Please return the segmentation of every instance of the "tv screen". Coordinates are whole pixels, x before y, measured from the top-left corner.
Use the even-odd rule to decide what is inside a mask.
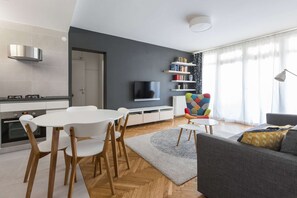
[[[150,81],[135,81],[134,84],[134,101],[143,101],[156,100],[160,100],[160,82]]]

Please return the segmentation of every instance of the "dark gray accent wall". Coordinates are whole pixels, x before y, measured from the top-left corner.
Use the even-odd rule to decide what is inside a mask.
[[[121,106],[131,108],[150,106],[168,105],[172,105],[172,96],[186,94],[183,92],[173,92],[169,90],[175,87],[176,83],[171,83],[172,75],[164,73],[163,70],[169,69],[170,63],[178,56],[186,57],[189,60],[193,59],[191,53],[176,50],[140,42],[90,31],[71,27],[69,33],[69,50],[76,49],[95,51],[105,53],[105,108],[116,109]],[[160,99],[159,101],[153,101],[137,102],[133,101],[133,81],[160,81],[161,88]],[[70,73],[71,71],[71,53],[69,53],[69,61]]]

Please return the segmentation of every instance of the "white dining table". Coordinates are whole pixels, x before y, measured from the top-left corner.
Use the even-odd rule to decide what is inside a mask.
[[[48,186],[48,198],[52,198],[54,189],[55,177],[57,158],[58,147],[59,139],[59,134],[60,130],[62,130],[64,125],[74,123],[89,123],[103,121],[108,119],[117,120],[123,117],[123,116],[120,112],[113,110],[97,109],[99,110],[93,111],[67,112],[68,111],[55,112],[47,114],[42,115],[32,119],[35,124],[42,127],[53,127],[52,134],[51,154],[50,161],[49,179]],[[115,175],[117,178],[119,173],[118,170],[118,162],[117,155],[116,151],[117,151],[116,147],[115,134],[111,132],[111,138],[113,155],[115,170]]]

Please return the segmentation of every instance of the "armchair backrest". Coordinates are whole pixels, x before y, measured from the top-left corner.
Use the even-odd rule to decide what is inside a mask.
[[[210,101],[210,94],[208,93],[202,94],[198,94],[186,93],[186,103],[187,107],[190,112],[191,115],[204,115],[205,111],[208,109]]]

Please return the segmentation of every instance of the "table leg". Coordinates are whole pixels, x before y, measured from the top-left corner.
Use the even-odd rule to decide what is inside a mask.
[[[213,129],[211,125],[209,127],[210,131],[210,134],[213,135]]]
[[[193,130],[190,130],[189,137],[188,136],[188,140],[189,142],[191,137],[192,131]]]
[[[115,125],[113,125],[113,128],[111,132],[111,137],[112,149],[113,157],[115,172],[115,177],[118,177],[119,176],[118,163],[118,159],[116,146],[115,133]]]
[[[206,124],[205,127],[206,133],[208,133],[208,129]]]
[[[196,151],[197,154],[197,138],[195,129],[193,134],[194,136],[194,140]]]
[[[177,145],[178,147],[179,143],[183,129],[182,127],[180,130],[180,131],[177,143],[176,147]]]
[[[48,198],[52,198],[53,196],[54,187],[55,179],[56,166],[57,160],[57,156],[59,140],[59,128],[55,127],[53,128],[52,139],[51,149],[50,166],[49,174],[48,191]]]

